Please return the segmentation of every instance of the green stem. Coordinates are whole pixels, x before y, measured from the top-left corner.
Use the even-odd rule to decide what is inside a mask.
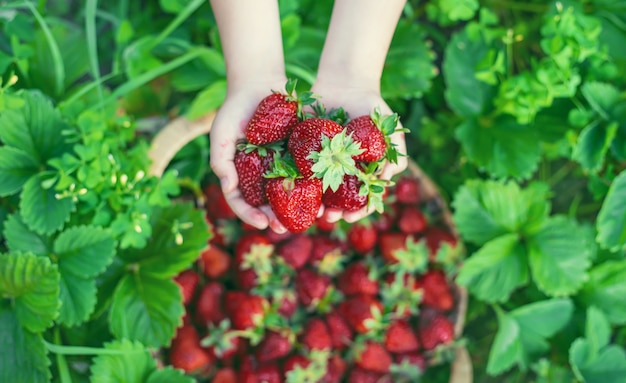
[[[576,218],[577,214],[578,213],[580,204],[582,200],[582,195],[578,192],[574,197],[568,211],[568,216],[571,218]]]
[[[146,351],[142,349],[138,350],[119,350],[100,348],[92,347],[59,345],[48,342],[44,340],[44,343],[48,351],[55,354],[64,355],[74,355],[78,356],[93,355],[127,355],[135,353],[141,353]]]
[[[187,4],[187,5],[182,11],[178,13],[176,18],[158,35],[152,43],[152,48],[156,47],[160,43],[185,21],[195,10],[205,3],[205,0],[193,0]]]
[[[101,81],[101,77],[97,47],[96,24],[97,0],[87,0],[85,7],[85,25],[88,54],[93,76],[97,83]],[[101,103],[104,98],[102,87],[98,87],[97,90],[99,99]]]
[[[63,354],[56,353],[56,357],[57,363],[57,367],[59,372],[59,376],[62,383],[72,383],[72,381],[68,365],[66,360]],[[62,343],[61,338],[59,326],[54,329],[54,342],[59,345]]]
[[[561,167],[550,177],[545,181],[552,187],[566,177],[576,166],[576,164],[572,162],[568,162],[568,163]]]

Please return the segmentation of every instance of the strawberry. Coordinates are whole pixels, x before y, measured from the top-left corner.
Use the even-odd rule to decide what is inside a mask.
[[[420,327],[418,331],[422,346],[426,350],[433,350],[437,345],[449,343],[454,340],[454,326],[448,318],[442,315],[436,315],[429,324]]]
[[[237,383],[237,377],[235,371],[230,367],[225,367],[218,370],[217,370],[211,381],[211,383]]]
[[[309,236],[300,234],[292,237],[281,244],[277,251],[278,255],[282,257],[288,265],[292,266],[295,269],[301,269],[307,262],[311,255],[313,247],[313,239]]]
[[[289,318],[297,312],[298,306],[298,300],[296,295],[292,290],[287,290],[278,295],[274,294],[274,299],[278,299],[278,303],[277,312],[285,318]]]
[[[325,319],[332,342],[332,348],[336,350],[341,350],[347,347],[347,345],[351,343],[353,338],[353,332],[349,325],[343,317],[336,311],[331,311],[326,315]]]
[[[362,344],[357,346],[357,348],[354,362],[356,366],[366,370],[381,373],[385,373],[389,372],[392,362],[392,358],[384,346],[379,343],[372,341],[366,341]]]
[[[409,236],[405,233],[393,232],[384,232],[379,235],[378,242],[379,248],[382,256],[387,263],[396,263],[397,259],[395,253],[400,250],[407,250],[406,241]]]
[[[352,225],[348,231],[347,235],[348,241],[354,250],[361,254],[366,254],[374,248],[377,242],[378,232],[371,222],[366,220],[362,220]]]
[[[391,383],[392,381],[388,375],[378,373],[371,371],[366,370],[358,367],[354,367],[351,371],[348,377],[348,383]]]
[[[337,280],[337,287],[347,296],[361,293],[369,295],[377,295],[379,291],[378,281],[371,279],[370,271],[367,265],[363,262],[358,262],[352,264],[346,268]]]
[[[420,191],[419,180],[415,178],[411,177],[407,175],[402,175],[397,181],[395,187],[395,193],[397,202],[406,205],[416,205],[421,201],[420,196]]]
[[[309,350],[330,350],[332,347],[332,340],[327,325],[321,318],[313,318],[309,319],[304,328],[301,338],[302,344]]]
[[[322,182],[317,179],[296,178],[294,179],[282,177],[268,179],[266,186],[266,194],[268,198],[269,204],[279,220],[287,229],[293,233],[301,233],[308,229],[315,221],[319,210],[321,206],[322,192]]]
[[[316,235],[312,237],[313,239],[313,247],[309,261],[311,264],[315,264],[319,262],[323,259],[329,254],[341,254],[341,244],[339,241],[329,237],[325,235]]]
[[[359,143],[364,152],[353,157],[355,161],[372,162],[378,161],[384,157],[386,150],[386,145],[385,138],[381,130],[377,127],[375,123],[369,115],[363,115],[355,118],[349,121],[345,126],[348,134],[351,134],[354,141]]]
[[[243,199],[250,205],[256,207],[263,205],[267,203],[267,199],[264,192],[264,188],[266,180],[264,176],[271,168],[275,151],[250,144],[240,144],[235,155],[234,163],[238,176],[239,182],[239,186]]]
[[[321,217],[319,217],[316,221],[316,228],[321,231],[323,232],[327,232],[328,233],[333,231],[337,225],[336,226],[336,222],[330,222],[327,220],[325,215]]]
[[[431,259],[434,259],[442,243],[448,243],[451,247],[456,247],[457,243],[457,239],[448,231],[438,227],[434,226],[429,226],[423,234],[427,245],[430,251]]]
[[[305,268],[298,271],[295,282],[297,295],[300,302],[305,306],[315,305],[320,300],[324,297],[331,283],[331,281],[329,277],[318,273],[308,268]]]
[[[288,150],[291,154],[299,171],[304,178],[308,178],[314,175],[312,168],[314,164],[314,160],[309,156],[314,152],[320,152],[322,149],[322,137],[332,138],[339,133],[343,131],[343,127],[337,123],[328,119],[320,118],[310,118],[301,122],[294,127],[291,135],[288,141]]]
[[[402,208],[400,211],[398,219],[398,226],[401,231],[408,234],[417,234],[423,232],[427,228],[428,224],[428,220],[424,214],[419,208],[415,206],[410,205]]]
[[[228,204],[221,188],[218,184],[210,183],[204,190],[204,196],[206,201],[210,201],[210,203],[206,204],[206,210],[209,217],[213,220],[221,219],[228,220],[237,218],[236,214],[232,210]]]
[[[199,275],[195,271],[191,270],[186,270],[175,276],[174,280],[179,286],[181,290],[183,304],[186,305],[190,303],[193,298],[197,286],[199,282]]]
[[[285,376],[288,376],[289,372],[294,370],[297,368],[306,369],[312,362],[306,357],[302,355],[298,354],[293,354],[287,358],[283,364],[283,371]]]
[[[259,362],[268,362],[285,357],[292,351],[292,342],[288,333],[284,332],[268,331],[265,334],[263,339],[256,349],[256,357]]]
[[[290,134],[294,126],[298,123],[302,105],[310,104],[313,100],[311,92],[307,92],[303,94],[298,98],[295,94],[296,80],[289,80],[286,85],[286,93],[274,92],[261,100],[248,123],[245,131],[246,139],[251,143],[255,145],[261,145],[286,139]]]
[[[256,232],[250,232],[240,238],[235,247],[235,260],[236,268],[235,273],[237,282],[240,287],[247,290],[251,289],[266,280],[272,273],[271,257],[274,253],[274,246],[267,237],[260,233]]]
[[[416,335],[410,325],[405,320],[394,320],[389,326],[385,335],[384,345],[389,352],[396,353],[406,353],[416,351],[419,349],[420,345]]]
[[[451,310],[454,305],[454,298],[445,275],[442,271],[430,269],[421,277],[421,284],[424,291],[422,304],[430,306],[443,311]]]
[[[257,367],[255,373],[256,378],[258,383],[282,383],[283,381],[281,374],[281,371],[277,364],[273,363],[267,364],[262,364]]]
[[[223,249],[216,245],[209,245],[201,254],[199,261],[200,266],[206,276],[213,279],[216,279],[224,276],[230,267],[230,255]]]
[[[214,281],[210,281],[204,285],[200,293],[196,302],[196,314],[198,322],[204,324],[208,323],[217,324],[225,318],[222,300],[225,291],[224,287],[221,283]]]
[[[227,291],[224,297],[224,304],[226,313],[230,319],[233,328],[239,330],[244,330],[257,327],[262,323],[266,310],[269,304],[265,298],[244,292],[238,291]]]
[[[410,353],[398,354],[394,356],[394,362],[399,365],[404,363],[418,368],[420,372],[426,370],[426,361],[423,355],[417,352],[412,352]]]
[[[201,346],[208,351],[222,362],[229,361],[233,359],[237,353],[243,346],[243,339],[230,329],[230,320],[222,320],[217,327],[210,323],[207,327],[208,330],[206,336],[201,341]]]
[[[327,372],[320,382],[321,383],[341,383],[342,379],[345,374],[347,367],[347,363],[341,356],[337,355],[332,355],[329,359],[327,363]]]
[[[346,300],[340,303],[338,308],[339,312],[352,328],[355,331],[362,334],[370,331],[368,320],[374,319],[375,312],[382,313],[383,309],[381,302],[372,296],[364,294],[358,294],[347,298]]]
[[[363,184],[355,175],[345,175],[341,184],[336,191],[330,189],[325,191],[322,198],[322,201],[326,207],[350,211],[356,211],[366,206],[368,202],[368,194],[360,194],[360,189]]]
[[[193,326],[189,325],[179,328],[171,346],[170,353],[170,362],[173,367],[184,370],[185,373],[195,375],[206,375],[211,369],[215,359],[208,353],[200,347],[198,334]]]

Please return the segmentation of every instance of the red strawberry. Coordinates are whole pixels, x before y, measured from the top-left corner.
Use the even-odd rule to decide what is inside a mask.
[[[265,332],[265,334],[263,339],[257,348],[255,356],[259,362],[268,362],[285,357],[287,355],[292,351],[292,342],[290,339],[289,334],[272,331]]]
[[[324,297],[330,285],[331,281],[329,277],[324,275],[319,274],[312,270],[304,268],[298,271],[295,282],[297,295],[299,300],[303,305],[307,306],[315,304]]]
[[[301,233],[308,229],[315,221],[321,205],[322,193],[322,181],[318,179],[313,179],[301,178],[291,179],[283,177],[274,178],[268,179],[266,186],[266,194],[268,198],[269,204],[279,220],[287,229],[293,233]]]
[[[337,227],[336,222],[330,222],[327,220],[325,215],[321,217],[319,217],[316,221],[316,228],[321,231],[324,232],[331,232],[335,229],[336,225]]]
[[[267,237],[257,232],[251,232],[241,237],[237,243],[235,249],[235,260],[236,268],[235,273],[240,287],[247,290],[251,289],[259,284],[259,280],[267,277],[271,272],[271,257],[274,253],[274,247]]]
[[[285,261],[288,264],[295,269],[300,269],[306,264],[311,255],[313,247],[313,240],[310,236],[304,235],[295,235],[280,245],[277,252]]]
[[[391,231],[394,226],[395,222],[395,216],[389,211],[387,210],[382,213],[378,214],[375,218],[372,223],[375,229],[379,232],[384,232]]]
[[[332,348],[336,350],[341,350],[347,347],[348,344],[352,342],[353,338],[353,332],[349,325],[346,321],[339,313],[335,311],[331,311],[326,315],[325,319],[332,342]]]
[[[235,372],[232,368],[228,367],[224,367],[217,370],[212,380],[211,379],[211,383],[237,383],[237,377]]]
[[[233,328],[239,330],[243,330],[256,327],[262,322],[265,315],[266,308],[270,304],[262,297],[239,291],[229,291],[225,293],[224,304],[226,313],[230,319]]]
[[[214,220],[219,219],[223,219],[227,220],[234,219],[237,217],[228,204],[221,188],[218,184],[211,183],[206,186],[204,190],[204,195],[206,200],[212,202],[207,204],[206,205],[206,211],[210,218]]]
[[[281,140],[286,139],[294,126],[298,123],[298,110],[299,108],[297,98],[292,95],[296,84],[288,83],[287,88],[288,94],[278,92],[274,92],[261,100],[248,123],[245,132],[247,140],[251,143],[257,145],[261,145]]]
[[[191,270],[186,270],[175,276],[174,280],[179,286],[181,290],[183,304],[186,305],[192,300],[195,293],[196,288],[199,282],[199,275],[195,271]]]
[[[422,232],[426,229],[428,225],[428,221],[425,215],[418,207],[410,205],[403,207],[400,211],[398,219],[398,226],[401,231],[408,234],[417,234]]]
[[[457,239],[449,231],[433,226],[429,226],[423,234],[425,239],[431,255],[431,259],[434,258],[442,243],[447,243],[453,247],[457,246]]]
[[[215,279],[222,277],[229,270],[231,256],[221,248],[215,245],[209,245],[209,247],[202,252],[199,261],[200,266],[206,276]]]
[[[302,355],[295,354],[288,357],[285,361],[283,365],[283,370],[286,377],[288,372],[292,371],[298,367],[303,368],[307,368],[311,363],[309,359]]]
[[[170,353],[170,362],[173,367],[181,369],[189,374],[196,375],[206,375],[211,369],[215,359],[208,353],[200,347],[198,334],[193,326],[189,325],[179,328],[171,346]]]
[[[278,298],[279,302],[277,310],[279,314],[286,318],[290,318],[297,311],[298,307],[298,301],[296,295],[293,291],[289,290],[290,291],[285,291],[280,294]],[[276,295],[273,297],[276,299]]]
[[[196,313],[198,321],[202,324],[211,323],[216,325],[225,318],[222,300],[225,291],[224,287],[220,282],[210,281],[203,287],[196,302]]]
[[[329,359],[327,363],[327,372],[320,382],[321,383],[341,383],[342,379],[345,374],[347,367],[347,363],[341,356],[337,355],[332,355]]]
[[[201,346],[214,356],[218,358],[222,363],[231,361],[235,356],[243,347],[244,341],[233,331],[231,331],[229,321],[224,320],[217,326],[209,324],[207,334],[201,341]]]
[[[288,150],[294,158],[297,167],[304,178],[312,177],[314,173],[311,169],[314,163],[309,157],[312,152],[320,152],[322,149],[322,136],[326,136],[330,138],[343,131],[343,127],[337,123],[331,120],[322,118],[310,118],[301,122],[294,127],[291,135],[288,141]]]
[[[405,233],[393,232],[384,232],[379,235],[378,242],[381,254],[387,263],[396,263],[397,259],[394,253],[399,250],[407,250],[406,241],[409,236]]]
[[[237,383],[259,383],[255,372],[257,365],[256,361],[253,356],[249,355],[245,355],[247,356],[243,357],[240,363],[238,371],[238,376]]]
[[[419,335],[422,345],[425,350],[433,350],[437,345],[449,343],[454,340],[454,326],[448,318],[442,315],[438,315],[427,325],[419,327]]]
[[[312,237],[313,239],[313,247],[310,259],[310,264],[315,264],[325,258],[329,254],[341,254],[341,244],[340,242],[325,235],[316,235]]]
[[[362,153],[353,157],[355,161],[372,162],[378,161],[384,157],[386,150],[386,145],[385,138],[382,132],[369,115],[363,115],[355,118],[349,121],[346,125],[347,134],[351,134],[354,141],[360,143],[360,147],[366,150]]]
[[[416,335],[410,325],[405,320],[396,320],[390,324],[386,332],[384,344],[388,351],[394,353],[405,353],[419,350],[420,345]]]
[[[352,225],[348,231],[348,241],[354,250],[361,254],[365,254],[374,248],[377,242],[378,232],[371,222],[367,221],[359,222]]]
[[[255,372],[256,377],[258,383],[282,383],[283,381],[280,369],[277,364],[273,363],[267,364],[262,364],[258,366]]]
[[[367,265],[363,262],[356,262],[347,267],[339,277],[337,281],[337,287],[347,296],[361,293],[370,295],[374,295],[378,294],[379,290],[378,282],[376,280],[370,279],[370,271]]]
[[[374,318],[373,313],[374,311],[382,312],[383,308],[382,303],[372,296],[364,294],[358,294],[350,297],[340,303],[338,309],[340,313],[354,330],[359,333],[366,333],[370,330],[367,325],[367,321]]]
[[[424,291],[422,303],[440,310],[445,311],[452,309],[454,305],[454,298],[445,275],[442,271],[436,270],[428,270],[423,276],[420,281]]]
[[[408,176],[401,176],[397,181],[395,187],[395,191],[397,202],[407,205],[411,204],[415,205],[420,202],[420,190],[419,183],[418,179]]]
[[[335,192],[328,188],[323,194],[322,201],[326,207],[334,208],[349,211],[356,211],[366,206],[368,202],[368,194],[361,195],[360,190],[362,183],[355,175],[344,175],[343,182]]]
[[[372,341],[366,341],[362,346],[361,344],[355,358],[355,365],[366,370],[381,373],[388,373],[393,361],[391,356],[384,347],[384,346],[379,343]]]
[[[234,159],[234,163],[238,176],[239,182],[239,186],[243,199],[250,205],[256,207],[263,205],[267,203],[267,199],[265,195],[264,188],[266,181],[264,174],[270,170],[273,162],[274,150],[270,150],[265,148],[248,144],[239,146]]]
[[[330,350],[332,346],[332,340],[327,325],[322,319],[316,318],[311,318],[305,325],[301,338],[302,344],[307,347],[308,350]]]
[[[371,371],[366,370],[358,367],[354,367],[351,371],[348,378],[348,383],[392,383],[391,378],[387,375],[378,373]]]
[[[394,356],[394,362],[397,364],[407,363],[411,365],[416,366],[420,371],[424,371],[426,368],[426,361],[423,355],[417,352],[410,352],[412,353],[399,354]]]

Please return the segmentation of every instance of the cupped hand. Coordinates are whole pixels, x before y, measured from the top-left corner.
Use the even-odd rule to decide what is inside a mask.
[[[357,87],[340,87],[333,85],[327,85],[318,83],[313,86],[312,90],[318,97],[319,102],[328,110],[341,107],[347,112],[350,118],[354,118],[362,115],[370,115],[375,108],[379,108],[380,112],[382,116],[393,114],[392,110],[383,99],[377,90]],[[396,145],[396,149],[399,153],[397,163],[386,162],[383,167],[380,177],[382,179],[391,180],[393,176],[405,170],[408,164],[405,137],[403,132],[398,131],[391,135],[391,142]],[[348,222],[355,222],[374,212],[374,206],[368,206],[356,211],[352,212],[331,208],[325,208],[324,213],[326,220],[333,222],[343,219]],[[399,121],[397,129],[402,129],[401,123]]]
[[[281,78],[270,81],[257,81],[244,83],[229,87],[226,98],[215,118],[210,133],[210,165],[215,174],[219,177],[226,200],[233,211],[243,221],[261,230],[269,227],[277,233],[283,233],[287,229],[278,221],[268,204],[257,208],[250,205],[244,200],[238,186],[238,177],[234,162],[237,144],[245,138],[245,129],[259,102],[273,91],[284,91],[286,79]]]

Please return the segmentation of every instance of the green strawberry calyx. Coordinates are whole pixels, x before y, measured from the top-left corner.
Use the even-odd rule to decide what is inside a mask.
[[[329,187],[335,193],[343,181],[345,175],[356,175],[359,171],[353,157],[364,152],[359,143],[353,140],[351,136],[344,130],[331,138],[323,134],[321,141],[322,149],[318,152],[311,152],[307,158],[312,160],[314,164],[311,168],[315,177],[322,179],[323,190],[326,191]]]

